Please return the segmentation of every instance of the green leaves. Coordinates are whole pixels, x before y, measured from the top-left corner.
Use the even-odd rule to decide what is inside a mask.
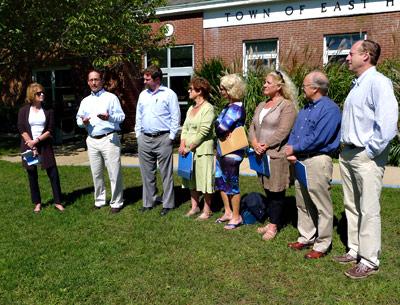
[[[94,1],[64,0],[55,3],[47,0],[1,0],[0,5],[0,76],[10,79],[10,75],[17,74],[21,67],[28,69],[33,66],[48,65],[53,61],[58,61],[68,57],[82,57],[97,65],[109,65],[118,61],[133,60],[140,61],[142,55],[147,49],[159,44],[164,37],[157,32],[153,34],[149,22],[155,20],[155,9],[164,4],[164,0],[143,1],[139,0],[102,0]]]

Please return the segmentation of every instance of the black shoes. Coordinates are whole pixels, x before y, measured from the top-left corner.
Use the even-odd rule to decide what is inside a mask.
[[[153,207],[143,207],[139,209],[139,212],[144,213],[149,211],[152,210]]]
[[[171,210],[173,209],[170,208],[163,208],[160,213],[161,216],[163,216],[167,215],[170,211]]]

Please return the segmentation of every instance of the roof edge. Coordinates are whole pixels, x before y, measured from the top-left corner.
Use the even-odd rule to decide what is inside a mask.
[[[282,0],[240,0],[236,1],[234,0],[230,1],[222,0],[211,0],[209,1],[205,1],[194,3],[190,3],[174,5],[167,6],[161,7],[156,9],[156,16],[160,17],[174,15],[178,15],[186,13],[195,13],[202,12],[210,10],[223,8],[235,6],[241,6],[269,2],[282,2]]]

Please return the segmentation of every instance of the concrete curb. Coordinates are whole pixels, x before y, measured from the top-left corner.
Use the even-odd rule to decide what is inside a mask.
[[[89,166],[89,163],[87,153],[84,149],[79,149],[67,154],[56,154],[57,165],[61,165],[84,166]],[[400,167],[386,166],[383,182],[385,188],[400,188]],[[123,155],[121,158],[122,167],[133,168],[139,167],[139,161],[136,155]],[[256,176],[255,172],[249,168],[249,163],[247,158],[245,158],[242,163],[240,167],[240,174],[243,176]],[[332,184],[342,184],[341,180],[339,168],[339,163],[334,163],[332,182]],[[20,156],[2,156],[1,160],[12,162],[20,162]],[[178,158],[178,154],[174,154],[174,168],[175,172]]]

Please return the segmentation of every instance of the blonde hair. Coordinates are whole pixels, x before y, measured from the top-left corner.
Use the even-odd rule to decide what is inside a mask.
[[[292,81],[289,77],[285,72],[279,71],[275,71],[269,72],[267,76],[272,76],[275,81],[281,86],[281,95],[286,99],[292,101],[297,107],[297,93],[298,91],[296,87]]]
[[[225,88],[228,94],[232,99],[239,100],[243,99],[246,93],[246,84],[242,77],[241,77],[237,74],[229,74],[224,76],[223,76],[220,81],[220,85],[224,88]]]
[[[35,95],[36,93],[41,91],[44,92],[44,87],[40,84],[35,82],[30,84],[29,84],[27,88],[26,93],[25,101],[30,104],[32,104],[35,100]]]

